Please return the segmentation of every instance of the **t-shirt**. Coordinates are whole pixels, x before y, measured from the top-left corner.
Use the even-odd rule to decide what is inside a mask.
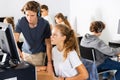
[[[24,36],[24,40],[25,39],[23,44],[22,49],[23,52],[32,54],[42,52],[46,52],[46,48],[45,41],[46,38],[50,38],[51,34],[50,26],[48,22],[49,21],[47,21],[40,17],[38,17],[38,22],[35,28],[31,28],[30,29],[29,24],[26,18],[26,17],[22,17],[18,22],[16,26],[16,30],[15,31],[19,33],[21,33],[22,32]]]
[[[42,16],[44,19],[48,21],[50,25],[53,25],[53,22],[50,16],[43,16],[45,17]]]
[[[78,74],[77,69],[76,71],[76,67],[77,67],[82,64],[82,63],[79,58],[75,50],[74,50],[70,52],[65,60],[63,58],[63,52],[58,51],[57,47],[55,46],[52,50],[52,55],[53,63],[55,71],[55,73],[57,76],[66,77],[72,77]]]

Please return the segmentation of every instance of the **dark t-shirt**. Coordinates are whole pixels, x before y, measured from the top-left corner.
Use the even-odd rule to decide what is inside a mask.
[[[40,17],[39,19],[38,17],[38,22],[36,27],[35,28],[31,28],[30,29],[29,24],[26,18],[27,17],[22,17],[18,22],[16,26],[16,30],[15,31],[19,33],[21,33],[22,32],[24,36],[25,40],[22,47],[22,50],[27,53],[35,53],[42,52],[46,52],[46,48],[45,41],[46,38],[50,38],[51,34],[50,26],[48,22],[49,21],[47,21]]]

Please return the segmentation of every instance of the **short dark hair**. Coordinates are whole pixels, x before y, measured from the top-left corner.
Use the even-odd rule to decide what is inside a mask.
[[[46,5],[41,5],[41,9],[44,9],[48,11],[48,6]]]
[[[101,21],[93,21],[90,26],[90,31],[93,32],[99,33],[102,32],[105,28],[105,24]]]
[[[26,3],[21,10],[21,11],[25,13],[26,10],[30,10],[36,12],[36,13],[40,12],[40,4],[38,2],[34,1],[30,1]]]

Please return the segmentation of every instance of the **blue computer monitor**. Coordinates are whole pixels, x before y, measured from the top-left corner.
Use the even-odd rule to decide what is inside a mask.
[[[10,57],[10,61],[11,60],[16,63],[19,63],[20,61],[20,57],[17,46],[13,32],[12,25],[11,24],[7,24],[0,22],[0,48],[1,48],[3,52],[7,53]]]

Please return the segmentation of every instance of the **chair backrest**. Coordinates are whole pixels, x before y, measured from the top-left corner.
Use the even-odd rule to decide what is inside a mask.
[[[91,60],[95,62],[96,58],[95,53],[95,49],[94,48],[90,48],[86,47],[80,45],[80,51],[81,57],[86,59]]]
[[[81,57],[86,59],[91,60],[95,62],[96,58],[96,52],[95,54],[96,50],[93,48],[85,47],[80,45],[80,49]],[[97,74],[102,74],[108,72],[114,72],[114,70],[105,69],[97,72],[99,73]],[[112,76],[114,76],[114,80],[116,80],[115,75]],[[93,79],[92,78],[92,80],[93,80]]]
[[[78,43],[79,48],[80,47],[81,39],[82,41],[82,36],[78,36],[80,37],[77,37]]]
[[[82,36],[79,36],[78,38],[77,36],[78,42],[79,45],[83,37]]]

